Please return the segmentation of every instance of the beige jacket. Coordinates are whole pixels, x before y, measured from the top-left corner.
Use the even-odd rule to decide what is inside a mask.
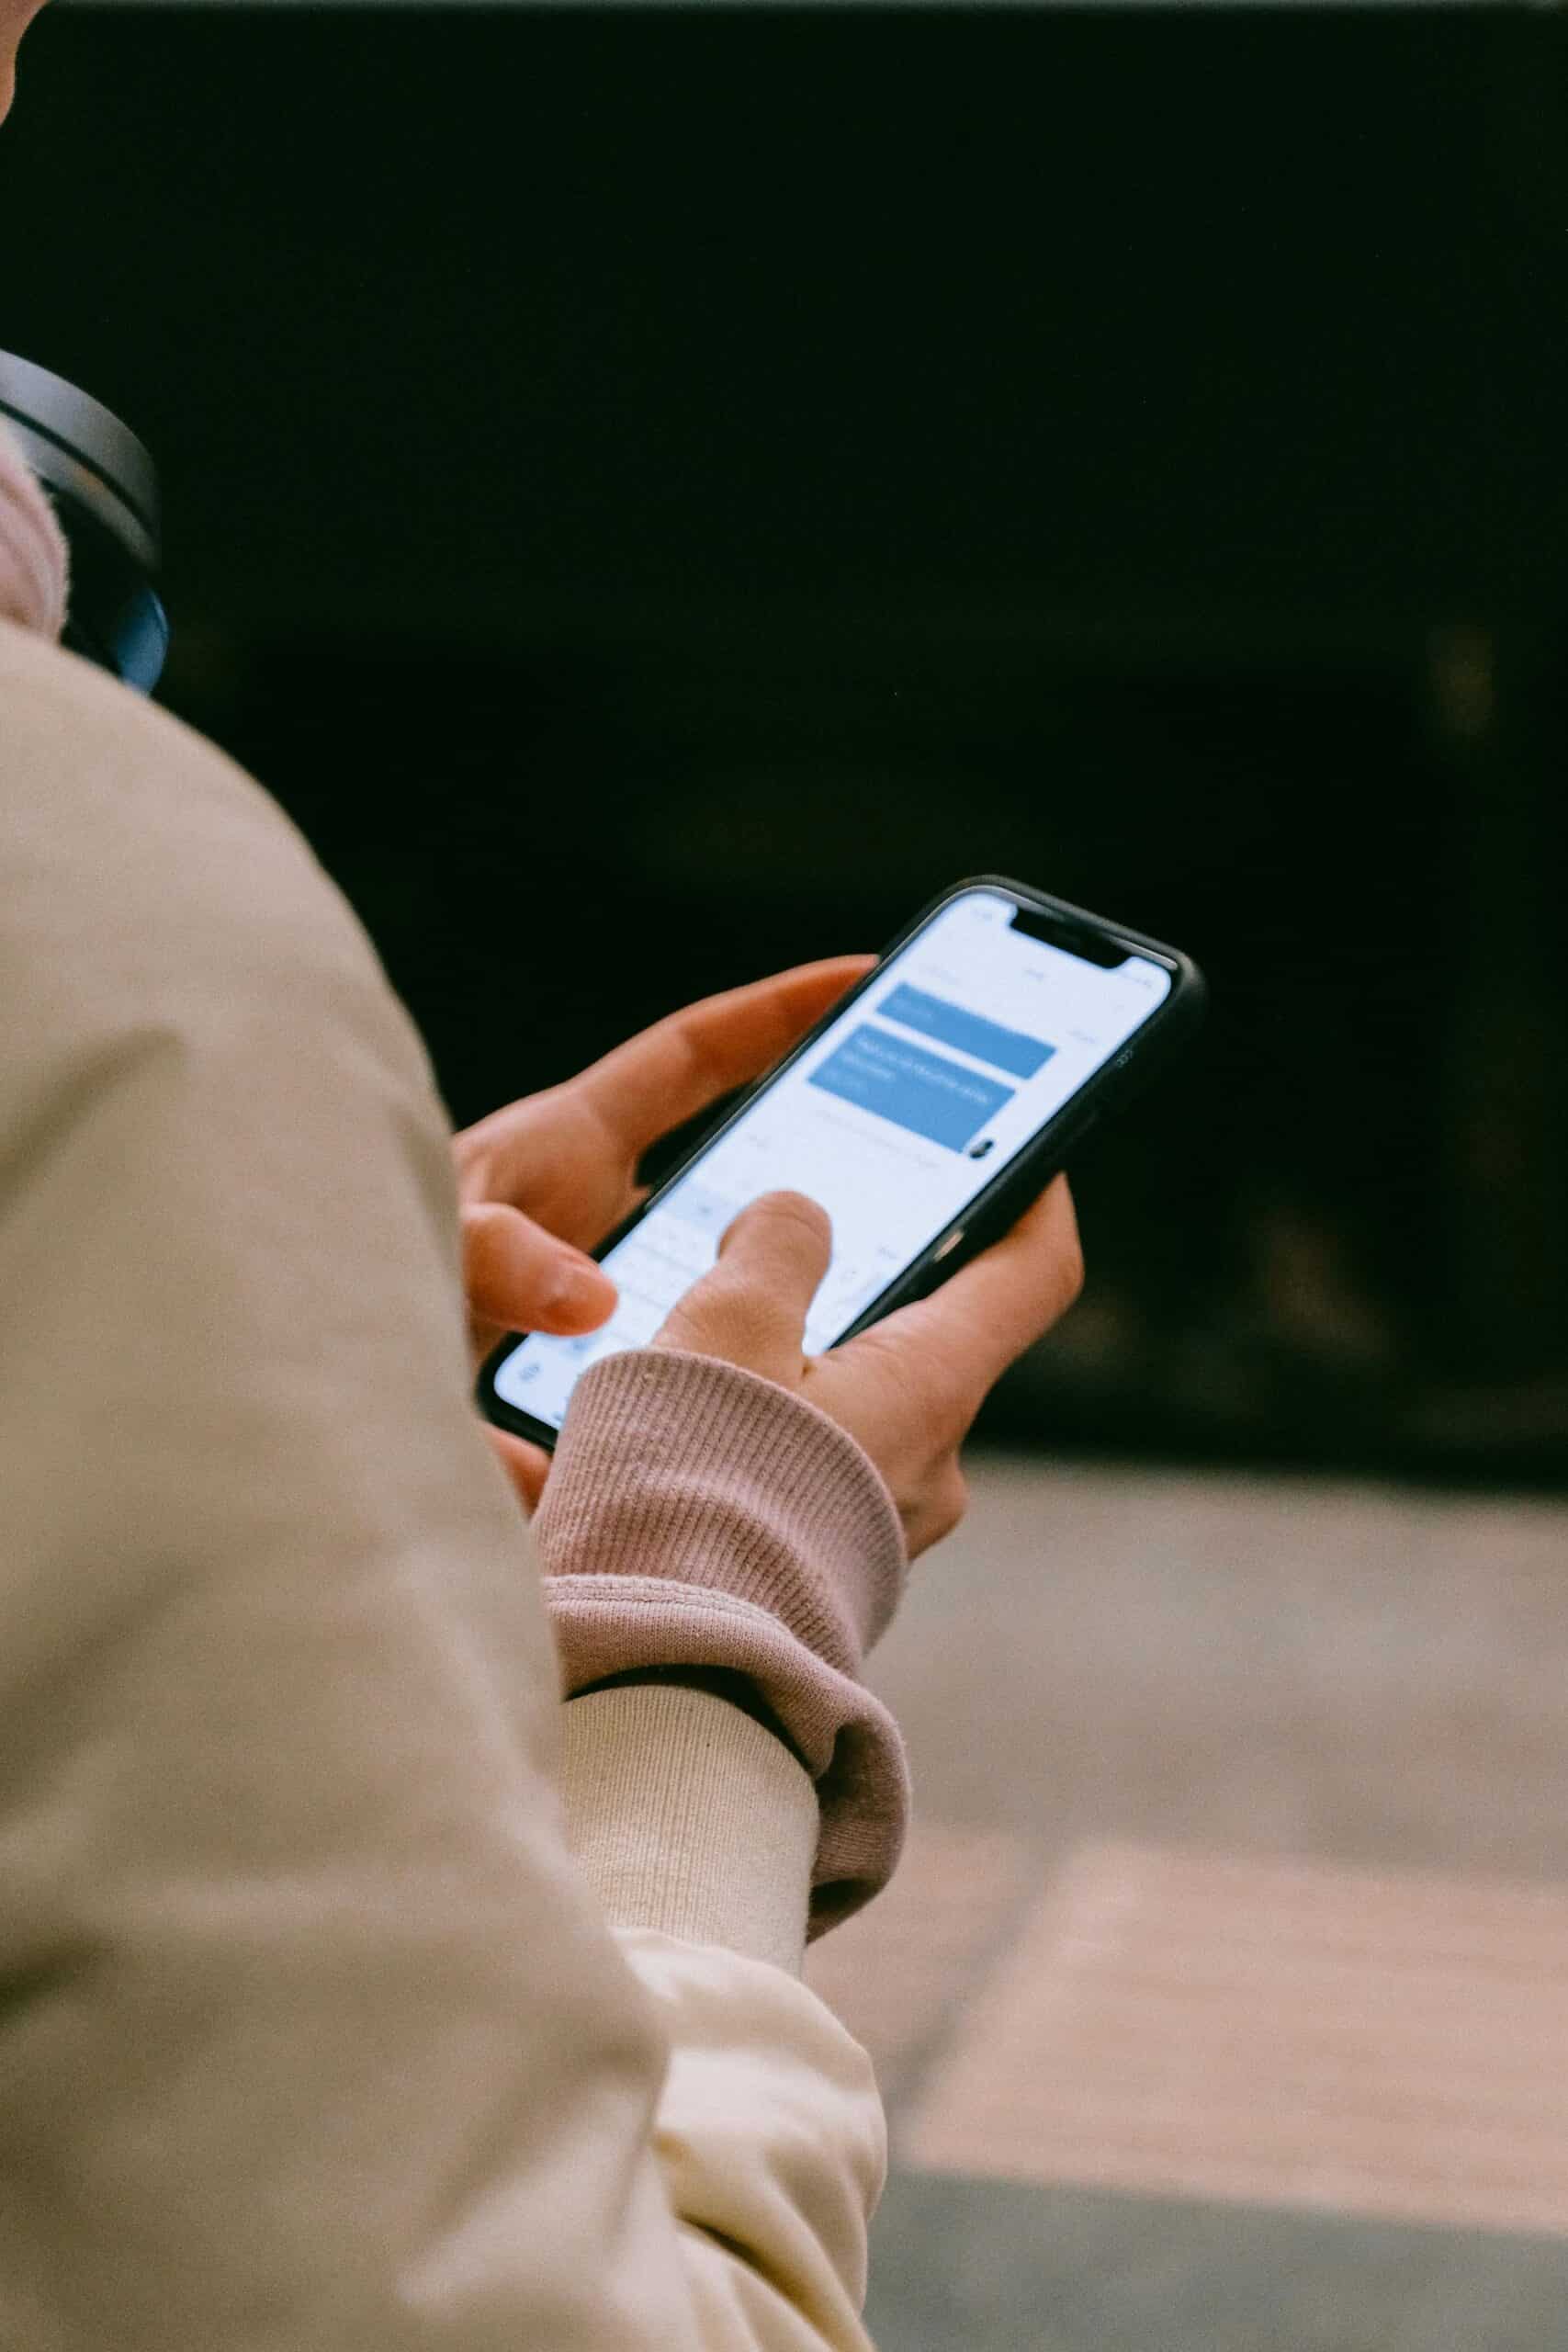
[[[35,635],[0,620],[0,2345],[30,2352],[574,2352],[859,2346],[866,2228],[884,2165],[883,2118],[865,2057],[798,1978],[818,1807],[806,1772],[750,1718],[698,1691],[623,1688],[562,1706],[527,1533],[469,1408],[447,1133],[423,1049],[353,918],[275,804],[200,739]]]

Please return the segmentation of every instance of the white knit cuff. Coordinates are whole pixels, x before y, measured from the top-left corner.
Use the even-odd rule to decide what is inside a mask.
[[[806,1939],[808,1888],[818,1831],[818,1800],[808,1776],[774,1737],[743,1712],[710,1693],[674,1687],[630,1686],[583,1696],[566,1704],[562,1780],[569,1842],[615,1928],[652,1928],[691,1941],[719,1945],[800,1973]]]

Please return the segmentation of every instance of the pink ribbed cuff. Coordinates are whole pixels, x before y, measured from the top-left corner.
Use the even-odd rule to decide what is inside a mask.
[[[64,624],[67,586],[67,557],[64,537],[51,504],[9,431],[0,421],[0,616],[54,639],[58,638]]]
[[[805,1758],[817,1784],[822,1826],[813,1878],[811,1932],[817,1935],[863,1905],[892,1874],[909,1810],[904,1747],[891,1714],[859,1681],[863,1656],[893,1614],[908,1562],[896,1507],[868,1456],[833,1420],[775,1384],[706,1357],[654,1348],[604,1358],[578,1382],[535,1525],[568,1693],[637,1666],[695,1665],[739,1669],[754,1681]]]

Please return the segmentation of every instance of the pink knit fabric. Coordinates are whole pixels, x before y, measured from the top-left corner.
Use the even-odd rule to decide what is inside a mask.
[[[535,1524],[568,1695],[612,1674],[644,1666],[692,1665],[738,1669],[753,1679],[815,1777],[822,1814],[809,1926],[814,1937],[865,1903],[892,1875],[907,1826],[909,1781],[895,1720],[859,1680],[863,1657],[892,1617],[908,1563],[897,1510],[869,1458],[834,1421],[777,1385],[708,1357],[649,1349],[603,1358],[578,1383]]]
[[[67,589],[67,548],[55,514],[9,429],[0,420],[0,617],[56,639],[64,624]]]

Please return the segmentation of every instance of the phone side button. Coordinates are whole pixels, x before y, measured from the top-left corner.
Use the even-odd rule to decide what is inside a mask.
[[[934,1265],[945,1259],[962,1241],[964,1236],[964,1228],[961,1227],[955,1228],[947,1236],[934,1253],[931,1262]]]

